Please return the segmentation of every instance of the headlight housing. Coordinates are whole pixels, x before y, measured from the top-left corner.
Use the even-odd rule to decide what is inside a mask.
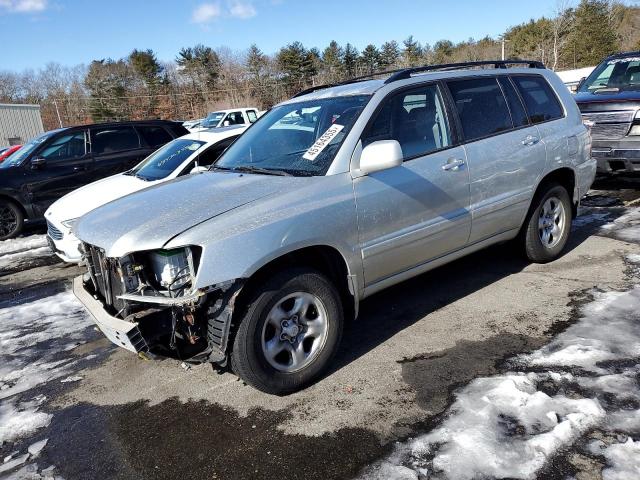
[[[190,247],[184,247],[170,250],[165,249],[155,250],[148,253],[148,257],[154,282],[161,287],[173,292],[175,292],[183,288],[192,281],[195,276],[195,271],[192,251]]]

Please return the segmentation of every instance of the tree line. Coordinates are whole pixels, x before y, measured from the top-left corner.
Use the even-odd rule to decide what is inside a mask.
[[[506,58],[540,60],[555,71],[597,65],[607,55],[622,50],[640,49],[640,9],[610,0],[582,0],[576,5],[559,0],[553,14],[511,27],[499,38],[470,39],[456,43],[443,39],[432,44],[422,43],[412,35],[400,42],[390,40],[379,46],[369,44],[360,51],[352,44],[341,45],[332,40],[324,49],[308,48],[297,41],[283,47],[273,55],[265,54],[255,43],[242,53],[223,47],[215,49],[204,45],[182,48],[173,61],[161,62],[152,50],[134,49],[126,58],[93,60],[89,65],[68,67],[52,63],[37,71],[29,70],[19,73],[0,70],[0,103],[40,103],[45,128],[99,121],[153,118],[180,119],[199,118],[214,109],[250,105],[265,109],[305,88],[315,85],[336,83],[353,77],[413,66],[500,58],[504,46]]]

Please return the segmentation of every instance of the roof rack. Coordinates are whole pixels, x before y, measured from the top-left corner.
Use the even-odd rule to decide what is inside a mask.
[[[457,70],[472,67],[487,66],[491,65],[494,68],[506,69],[509,65],[526,65],[530,68],[542,69],[546,68],[542,62],[529,60],[494,60],[490,61],[475,61],[467,62],[432,65],[404,69],[395,73],[385,80],[385,85],[396,81],[411,78],[412,74],[431,71],[448,70]]]
[[[337,83],[314,86],[297,93],[293,98],[299,97],[319,90],[344,85],[360,82],[365,80],[384,75],[391,75],[383,82],[386,84],[405,79],[411,78],[412,74],[430,71],[447,70],[452,70],[491,65],[495,68],[506,68],[510,65],[526,65],[530,68],[542,69],[546,68],[542,62],[531,60],[491,60],[489,61],[478,61],[455,63],[430,65],[377,72],[362,76],[352,78],[346,81]]]

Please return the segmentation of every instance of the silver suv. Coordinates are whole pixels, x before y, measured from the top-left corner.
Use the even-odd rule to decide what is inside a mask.
[[[246,382],[265,392],[286,395],[317,380],[336,352],[345,320],[357,317],[359,303],[373,293],[498,242],[517,240],[530,261],[544,263],[556,259],[565,247],[578,203],[594,180],[596,165],[590,154],[591,139],[571,94],[556,75],[533,61],[512,69],[513,62],[478,62],[401,70],[379,80],[357,80],[335,86],[316,87],[274,107],[232,144],[210,171],[181,178],[116,200],[82,217],[73,228],[83,244],[88,273],[74,280],[74,290],[110,341],[144,357],[160,356],[228,366]]]

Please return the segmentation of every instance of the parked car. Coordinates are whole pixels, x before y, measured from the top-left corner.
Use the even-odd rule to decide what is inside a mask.
[[[64,128],[47,132],[31,140],[0,165],[0,240],[11,238],[20,233],[25,221],[37,221],[42,219],[45,211],[54,201],[73,190],[99,179],[130,169],[159,147],[174,139],[189,132],[178,123],[165,121],[138,121],[132,122],[107,123]]]
[[[607,58],[585,79],[581,83],[575,98],[585,122],[591,125],[591,131],[593,142],[592,154],[598,160],[598,173],[611,174],[615,172],[640,172],[640,51],[613,55]]]
[[[169,142],[149,156],[132,169],[97,181],[84,186],[64,196],[52,204],[45,213],[48,230],[47,234],[49,244],[54,253],[67,262],[78,262],[82,259],[79,249],[80,241],[72,234],[72,227],[78,218],[97,207],[116,199],[151,186],[188,174],[205,171],[215,162],[220,155],[247,127],[243,126],[234,126],[185,135]]]
[[[184,121],[182,124],[186,129],[190,131],[199,127],[204,118],[200,118],[200,119]]]
[[[0,163],[4,161],[6,159],[11,155],[22,147],[22,145],[15,145],[13,146],[12,146],[0,149]]]
[[[258,109],[254,108],[238,108],[234,109],[222,110],[209,113],[205,119],[201,121],[198,127],[190,127],[196,131],[199,129],[218,128],[226,126],[239,125],[249,125],[255,122],[260,115]]]
[[[587,192],[595,176],[595,162],[590,155],[590,137],[570,92],[555,74],[534,61],[529,68],[504,68],[515,63],[495,61],[406,69],[380,80],[360,80],[336,86],[316,87],[274,107],[228,148],[210,172],[179,178],[111,202],[81,217],[73,230],[82,243],[89,272],[75,279],[73,289],[110,341],[141,356],[162,356],[227,365],[247,383],[272,394],[292,393],[317,379],[329,364],[338,347],[345,318],[357,316],[360,301],[378,291],[490,245],[516,239],[529,261],[544,263],[556,259],[564,249],[580,199]],[[469,69],[488,64],[497,68]],[[304,117],[304,128],[296,122]]]

